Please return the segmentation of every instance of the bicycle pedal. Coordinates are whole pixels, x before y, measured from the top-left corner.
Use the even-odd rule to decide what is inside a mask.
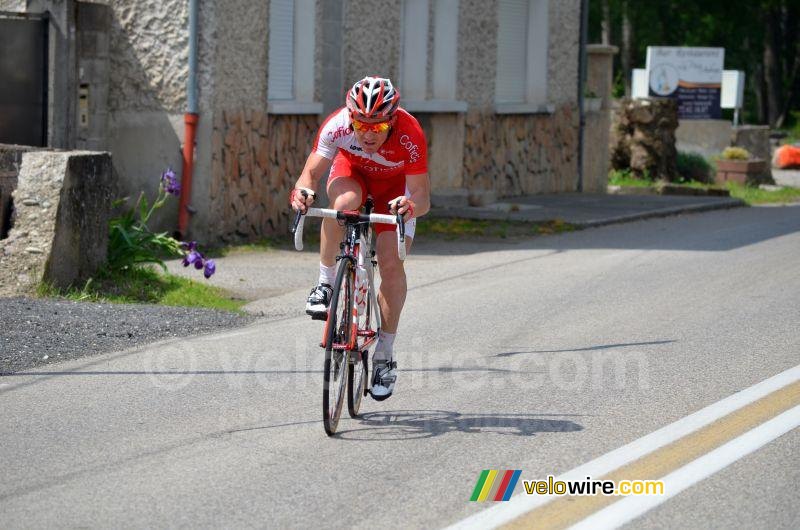
[[[324,313],[321,312],[317,313],[307,313],[311,315],[312,320],[321,321],[326,321],[327,319],[327,313]]]

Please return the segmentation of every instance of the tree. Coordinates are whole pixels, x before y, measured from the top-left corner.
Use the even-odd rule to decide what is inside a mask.
[[[651,0],[647,2],[634,2],[627,0],[596,0],[590,4],[590,41],[599,42],[605,32],[612,44],[620,46],[620,54],[615,60],[615,79],[624,79],[628,85],[632,67],[644,66],[647,45],[678,46],[709,46],[725,48],[725,69],[744,70],[748,81],[746,89],[746,119],[779,127],[786,124],[792,109],[796,108],[800,90],[800,4],[795,0],[754,0],[745,8],[732,9],[730,0]]]

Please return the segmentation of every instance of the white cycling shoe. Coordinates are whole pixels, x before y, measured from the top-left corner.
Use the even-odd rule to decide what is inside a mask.
[[[378,401],[382,401],[391,397],[395,387],[397,376],[396,369],[398,364],[394,361],[378,360],[373,360],[373,374],[372,387],[370,391],[373,398]]]

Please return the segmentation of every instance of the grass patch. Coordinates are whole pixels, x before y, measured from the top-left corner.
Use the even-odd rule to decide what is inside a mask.
[[[756,204],[772,204],[796,202],[800,201],[800,188],[786,187],[773,191],[765,190],[755,187],[745,186],[732,182],[728,182],[727,187],[732,197],[738,198],[751,205]]]
[[[719,188],[719,186],[711,185],[706,183],[691,179],[687,180],[683,179],[678,180],[675,184],[685,187],[700,189],[708,189]]]
[[[646,175],[643,177],[635,177],[629,169],[624,169],[622,170],[610,170],[608,177],[608,185],[626,187],[648,187],[654,184],[653,180]]]
[[[503,239],[511,237],[525,237],[548,234],[554,234],[576,230],[578,226],[559,220],[537,223],[530,223],[510,221],[455,219],[428,219],[422,218],[417,220],[416,234],[428,237],[441,237],[452,240],[468,237],[499,238]]]
[[[223,289],[196,281],[168,274],[162,274],[152,269],[139,267],[125,272],[101,272],[87,282],[82,288],[58,289],[48,284],[40,284],[37,290],[38,296],[64,298],[70,300],[115,303],[144,303],[171,306],[195,307],[240,312],[241,307],[247,301],[234,299]]]

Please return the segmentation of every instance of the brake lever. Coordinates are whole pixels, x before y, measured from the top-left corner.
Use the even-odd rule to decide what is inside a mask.
[[[298,209],[295,216],[294,221],[290,229],[290,234],[294,235],[300,222],[302,215],[304,215],[302,211]],[[309,196],[305,190],[300,191],[304,198],[306,198]]]

